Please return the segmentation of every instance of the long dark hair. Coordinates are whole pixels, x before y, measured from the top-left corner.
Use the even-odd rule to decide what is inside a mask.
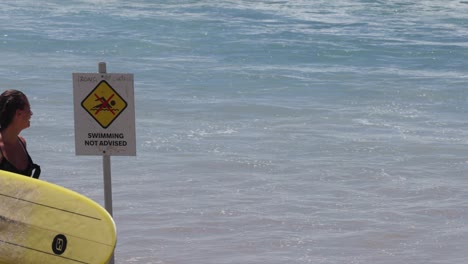
[[[25,107],[25,94],[20,91],[11,89],[3,92],[0,96],[0,128],[4,129],[9,126],[13,119],[16,113],[16,110],[23,110]]]

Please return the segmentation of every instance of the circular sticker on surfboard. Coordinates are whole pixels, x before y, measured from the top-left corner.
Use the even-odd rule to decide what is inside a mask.
[[[67,245],[67,238],[62,234],[56,235],[52,243],[52,248],[53,252],[57,255],[60,255],[64,253],[66,249]]]

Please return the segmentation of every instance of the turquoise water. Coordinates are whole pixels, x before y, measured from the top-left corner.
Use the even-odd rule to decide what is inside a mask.
[[[34,114],[31,128],[23,132],[34,160],[43,167],[42,179],[76,190],[103,204],[102,158],[75,155],[72,86],[72,72],[96,72],[98,62],[106,61],[108,72],[127,72],[135,75],[137,157],[112,157],[114,217],[118,228],[119,240],[115,255],[116,263],[220,264],[225,263],[462,263],[468,260],[465,245],[468,241],[467,170],[467,105],[468,4],[463,1],[426,0],[422,1],[252,1],[230,0],[212,1],[28,0],[10,1],[0,2],[0,87],[20,89],[28,94]]]

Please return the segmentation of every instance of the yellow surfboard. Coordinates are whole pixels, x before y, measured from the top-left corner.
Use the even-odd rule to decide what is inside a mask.
[[[0,171],[0,264],[36,264],[40,263],[49,264],[105,264],[110,260],[116,245],[116,229],[112,217],[99,204],[84,196],[68,189],[43,181],[4,171]]]

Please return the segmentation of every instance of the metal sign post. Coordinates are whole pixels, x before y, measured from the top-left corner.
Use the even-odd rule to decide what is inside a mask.
[[[104,194],[105,198],[105,208],[112,217],[113,213],[111,173],[111,155],[126,156],[136,156],[136,142],[133,74],[123,73],[107,73],[106,63],[100,62],[98,66],[98,73],[73,73],[73,86],[75,129],[75,145],[76,155],[102,155],[103,161]],[[114,256],[111,257],[110,264],[114,264]]]
[[[109,213],[112,217],[113,216],[112,193],[111,170],[111,161],[110,157],[107,153],[103,153],[103,170],[104,190],[105,204],[105,208]],[[106,63],[102,62],[101,61],[98,65],[98,72],[103,74],[107,73],[106,67]],[[115,262],[115,255],[113,254],[108,264],[114,264]]]
[[[105,208],[109,213],[112,217],[113,215],[112,194],[111,172],[111,162],[110,155],[106,153],[103,153],[103,172],[104,184],[105,204]],[[104,74],[107,73],[106,67],[106,63],[102,62],[101,61],[98,65],[99,74],[100,73]],[[110,262],[113,263],[113,260]]]

